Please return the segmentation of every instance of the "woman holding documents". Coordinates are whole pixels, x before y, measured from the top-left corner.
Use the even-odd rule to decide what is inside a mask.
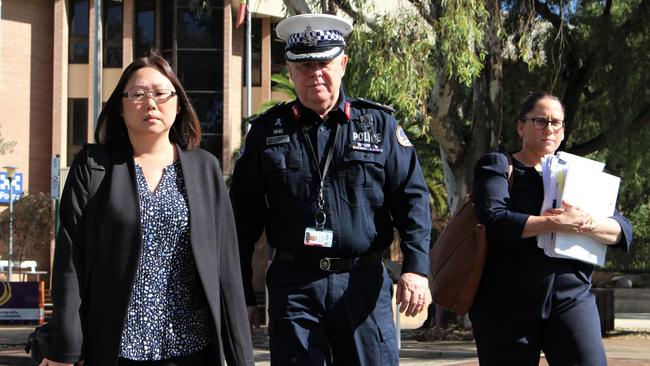
[[[481,365],[538,365],[542,349],[550,365],[578,365],[599,366],[607,363],[601,337],[599,319],[594,297],[590,292],[593,264],[570,258],[549,257],[538,245],[538,236],[561,233],[587,237],[609,246],[629,250],[632,239],[632,229],[628,221],[616,211],[610,217],[594,218],[590,213],[568,202],[557,202],[556,208],[541,212],[545,194],[540,165],[546,154],[554,154],[564,137],[564,109],[558,98],[548,93],[534,93],[526,99],[517,120],[517,131],[522,141],[522,149],[512,155],[512,188],[508,189],[509,161],[507,154],[491,153],[483,156],[476,165],[473,188],[475,209],[481,223],[486,224],[489,242],[488,255],[480,286],[470,313]]]

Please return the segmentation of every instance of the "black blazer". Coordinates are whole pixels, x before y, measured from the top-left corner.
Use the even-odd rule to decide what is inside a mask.
[[[61,362],[75,362],[82,356],[88,366],[116,365],[121,337],[142,244],[135,170],[132,149],[112,150],[98,148],[107,158],[106,164],[96,164],[88,157],[89,149],[88,145],[76,157],[69,171],[61,201],[61,223],[57,236],[53,273],[52,299],[54,308],[52,321],[53,337],[46,357]],[[243,293],[235,227],[230,202],[218,161],[213,155],[201,149],[185,150],[178,148],[187,192],[191,222],[191,245],[199,275],[207,298],[213,321],[213,338],[217,356],[216,365],[222,365],[225,358],[229,365],[254,365],[249,325]],[[104,170],[104,177],[96,193],[89,200],[90,176],[98,177],[98,170]]]

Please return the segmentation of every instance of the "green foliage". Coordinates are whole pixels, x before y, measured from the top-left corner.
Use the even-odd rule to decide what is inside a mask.
[[[477,0],[445,0],[441,2],[443,14],[434,25],[438,41],[438,56],[442,61],[445,74],[450,78],[454,78],[469,88],[475,77],[482,71],[485,54],[484,43],[485,31],[488,21],[495,21],[495,19],[490,19],[490,15],[487,11],[483,1]]]
[[[26,195],[14,203],[13,216],[14,233],[13,237],[14,253],[14,259],[18,260],[34,256],[42,247],[49,247],[51,241],[54,235],[53,223],[54,219],[52,207],[52,202],[49,196],[39,191],[39,193]],[[2,235],[0,235],[0,244],[3,248],[0,252],[7,253],[8,239],[9,210],[5,210],[0,215],[0,226]]]
[[[650,226],[647,224],[650,223],[650,207],[646,204],[639,207],[629,214],[629,218],[634,228],[634,240],[631,250],[629,254],[621,250],[608,250],[608,260],[605,265],[605,268],[621,271],[650,271]]]
[[[607,268],[621,270],[650,270],[649,224],[650,180],[650,156],[648,122],[631,125],[635,121],[643,122],[643,113],[650,105],[650,90],[647,86],[650,82],[650,27],[647,21],[648,10],[639,9],[640,0],[612,2],[611,17],[605,18],[604,2],[577,2],[575,8],[565,13],[561,23],[552,24],[553,14],[536,15],[529,28],[546,30],[537,36],[543,46],[534,51],[546,62],[534,64],[526,63],[521,54],[509,57],[504,65],[504,120],[503,145],[511,151],[519,147],[514,121],[522,100],[530,91],[543,90],[554,92],[567,104],[565,150],[587,145],[595,138],[603,139],[604,143],[588,153],[586,157],[605,162],[607,171],[622,178],[617,205],[634,225],[635,239],[630,255],[620,250],[609,250]],[[521,19],[516,19],[517,10],[505,22],[505,27],[514,41],[521,39],[514,36]]]
[[[281,92],[286,94],[290,98],[288,99],[293,99],[297,98],[297,97],[294,85],[289,76],[288,71],[286,71],[280,74],[274,74],[271,76],[272,88],[273,91]]]
[[[284,73],[271,75],[272,86],[272,90],[277,92],[281,92],[287,95],[290,100],[293,100],[297,98],[295,88],[286,70]],[[244,122],[248,122],[252,118],[258,115],[262,114],[277,104],[281,103],[281,101],[275,100],[270,100],[262,103],[259,112],[252,116],[246,119]]]
[[[520,146],[514,127],[514,121],[522,100],[530,91],[543,90],[551,91],[562,98],[581,81],[577,77],[585,78],[584,86],[579,89],[579,96],[575,107],[567,111],[566,120],[568,125],[564,149],[569,150],[602,135],[605,140],[604,146],[589,154],[590,158],[606,162],[608,171],[621,177],[622,184],[619,196],[619,206],[628,214],[650,201],[650,151],[648,144],[650,133],[647,128],[630,129],[631,124],[650,103],[650,90],[647,86],[650,82],[650,28],[645,20],[634,22],[634,16],[640,0],[612,2],[610,22],[603,21],[604,6],[602,2],[578,2],[574,12],[566,15],[561,30],[538,15],[529,28],[545,30],[545,34],[536,35],[544,47],[535,51],[545,62],[538,64],[527,63],[521,58],[509,58],[504,66],[504,120],[503,145],[512,151]],[[505,27],[510,34],[516,34],[520,20],[516,17],[512,16],[505,20]],[[631,26],[624,32],[617,32],[617,27],[627,23]]]
[[[347,68],[344,83],[350,95],[361,96],[392,105],[397,111],[396,116],[407,127],[415,123],[421,126],[422,133],[426,133],[428,119],[426,105],[430,90],[435,82],[436,69],[430,61],[434,44],[431,27],[417,19],[417,15],[407,12],[394,16],[385,16],[377,21],[372,32],[362,31],[353,32],[348,41],[347,53],[350,58]]]
[[[428,115],[426,106],[430,90],[434,87],[436,72],[434,65],[431,61],[435,44],[432,28],[418,19],[415,13],[401,13],[396,16],[386,16],[376,20],[372,32],[364,31],[353,32],[348,41],[347,53],[349,57],[344,83],[350,95],[363,97],[393,106],[396,110],[395,116],[405,128],[418,152],[419,158],[431,196],[431,203],[434,208],[434,214],[443,215],[447,212],[446,194],[439,151],[435,142],[428,133]]]

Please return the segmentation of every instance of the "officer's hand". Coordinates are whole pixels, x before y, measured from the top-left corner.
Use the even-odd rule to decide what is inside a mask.
[[[429,288],[429,283],[426,276],[416,273],[405,273],[401,275],[398,283],[396,295],[396,303],[400,305],[399,312],[405,312],[405,315],[413,317],[422,311],[431,301],[431,294]]]
[[[251,327],[258,328],[260,327],[259,312],[257,306],[248,306],[247,309],[249,321],[251,325]]]
[[[63,363],[52,361],[46,358],[45,357],[39,365],[40,366],[73,366],[73,363]]]

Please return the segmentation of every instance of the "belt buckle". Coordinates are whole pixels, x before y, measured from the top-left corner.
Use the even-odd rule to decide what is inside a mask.
[[[321,260],[320,258],[319,265],[320,269],[326,271],[330,271],[331,265],[331,263],[330,258],[322,258]]]

